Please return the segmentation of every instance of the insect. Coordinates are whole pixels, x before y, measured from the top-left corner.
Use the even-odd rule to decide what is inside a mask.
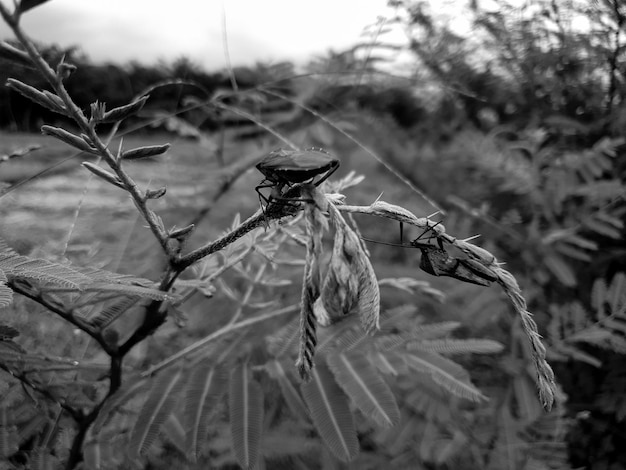
[[[322,176],[312,184],[318,186],[335,172],[340,164],[338,159],[321,149],[310,148],[303,151],[292,151],[284,149],[277,149],[268,154],[256,167],[265,177],[261,184],[255,187],[255,191],[259,194],[259,198],[269,203],[273,200],[282,200],[285,186],[290,187],[295,184],[302,183],[312,180],[317,176]],[[261,189],[272,188],[269,198],[262,194]]]
[[[430,243],[424,243],[420,241],[425,233],[433,229],[430,228],[408,245],[402,244],[392,246],[412,247],[420,249],[421,253],[421,258],[419,266],[423,271],[434,276],[448,276],[459,280],[465,282],[483,286],[488,286],[499,278],[491,270],[474,259],[453,257],[444,249],[442,240],[437,237],[437,246]]]
[[[436,276],[445,276],[452,277],[461,281],[484,286],[489,286],[492,282],[497,280],[497,276],[490,270],[477,261],[467,258],[459,258],[450,256],[448,252],[440,246],[419,242],[415,239],[410,245],[421,250],[422,255],[419,267],[427,273]]]

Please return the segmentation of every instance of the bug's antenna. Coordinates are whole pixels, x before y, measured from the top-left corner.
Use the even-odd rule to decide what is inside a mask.
[[[365,237],[361,237],[361,239],[365,241],[374,243],[379,244],[391,246],[407,248],[415,248],[411,245],[407,244],[401,244],[385,242],[371,239]]]
[[[442,223],[442,221],[438,221],[436,224],[431,227],[427,227],[415,240],[416,241],[422,239],[426,233],[435,231],[434,230],[434,228]],[[426,239],[428,240],[432,238],[437,238],[437,234],[435,234],[430,236]],[[434,215],[437,213],[433,214]],[[430,217],[432,216],[427,216]]]

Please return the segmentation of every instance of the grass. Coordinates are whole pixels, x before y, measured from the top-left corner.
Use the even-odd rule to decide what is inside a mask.
[[[94,240],[104,240],[113,245],[126,237],[121,226],[130,225],[136,220],[136,211],[126,193],[98,178],[92,177],[81,165],[82,161],[95,161],[93,156],[79,153],[53,138],[35,134],[12,133],[0,133],[0,155],[37,143],[41,148],[23,157],[3,163],[0,179],[4,184],[0,214],[5,222],[0,230],[0,236],[10,240],[18,240],[22,248],[60,243],[71,233],[72,244],[84,244]],[[221,170],[201,146],[192,141],[177,140],[168,154],[148,161],[144,160],[128,164],[129,170],[140,186],[167,187],[167,197],[153,202],[152,207],[166,218],[166,223],[183,224],[209,201]],[[257,198],[252,189],[259,176],[250,174],[243,178],[240,186],[233,189],[239,210],[247,213],[256,210]],[[162,143],[171,139],[163,134],[147,137],[124,137],[124,148]],[[215,217],[219,219],[232,219],[234,207],[233,201],[228,201]],[[117,149],[118,141],[112,141],[110,148]],[[239,152],[233,152],[228,158],[235,158]],[[243,185],[248,185],[250,190],[248,195]]]

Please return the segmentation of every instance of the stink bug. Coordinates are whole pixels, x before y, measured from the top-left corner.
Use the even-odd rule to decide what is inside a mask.
[[[437,238],[437,246],[430,243],[423,243],[419,241],[426,232],[432,231],[432,227],[427,230],[419,237],[411,242],[409,245],[403,244],[398,245],[390,244],[394,246],[411,247],[420,249],[422,255],[419,266],[423,271],[434,276],[448,276],[459,280],[465,282],[483,286],[488,286],[499,278],[492,270],[475,260],[468,258],[459,258],[451,256],[444,248],[442,239],[435,235],[433,238]]]
[[[266,177],[255,189],[260,198],[268,203],[282,198],[285,186],[289,187],[295,184],[302,183],[312,180],[317,176],[322,176],[312,184],[318,186],[335,172],[339,166],[339,160],[321,149],[312,148],[302,151],[293,151],[282,149],[274,150],[255,166]],[[268,199],[261,192],[261,188],[273,188]]]
[[[452,277],[461,281],[484,286],[489,286],[492,282],[497,280],[497,276],[489,269],[477,261],[470,259],[451,257],[444,248],[430,244],[420,243],[415,239],[410,245],[421,250],[422,255],[419,267],[427,273],[436,276],[445,276]]]

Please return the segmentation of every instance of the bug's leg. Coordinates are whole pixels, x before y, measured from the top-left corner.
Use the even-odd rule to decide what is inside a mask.
[[[259,201],[260,207],[262,211],[265,223],[266,229],[269,228],[269,222],[267,221],[266,210],[273,198],[271,193],[268,199],[261,191],[261,189],[268,188],[272,188],[272,194],[276,189],[278,184],[264,180],[263,180],[260,185],[256,186],[255,189],[259,197]],[[265,206],[263,205],[263,201],[265,202]]]
[[[414,241],[422,240],[424,236],[429,232],[434,233],[434,228],[443,222],[439,221],[431,227],[427,227]],[[428,236],[424,239],[428,241],[433,238],[437,238],[439,244],[441,249],[443,249],[442,243],[437,234],[436,234]]]
[[[278,185],[277,184],[272,182],[268,182],[267,180],[263,180],[260,184],[255,187],[255,190],[259,196],[260,203],[262,201],[264,201],[268,205],[272,197],[271,194],[269,198],[268,198],[259,190],[266,188],[274,188]]]
[[[336,161],[330,169],[313,185],[318,186],[331,176],[339,167],[339,161]]]

